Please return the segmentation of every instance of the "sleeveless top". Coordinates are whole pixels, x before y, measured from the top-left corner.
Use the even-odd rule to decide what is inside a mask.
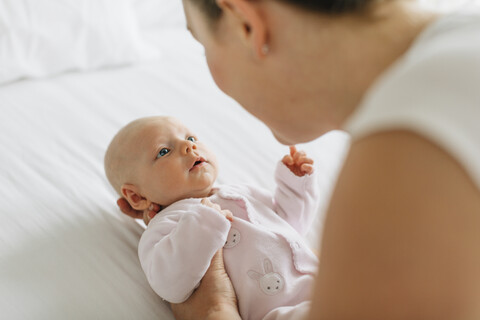
[[[480,11],[451,13],[436,20],[421,33],[408,51],[376,81],[366,94],[361,104],[347,120],[343,129],[350,133],[353,141],[377,132],[397,129],[415,132],[442,148],[460,163],[480,190]]]

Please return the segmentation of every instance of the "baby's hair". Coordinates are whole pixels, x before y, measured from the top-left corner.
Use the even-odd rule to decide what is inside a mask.
[[[110,143],[105,154],[104,161],[104,167],[107,178],[110,183],[121,197],[121,188],[124,183],[133,182],[131,181],[135,176],[137,167],[133,165],[136,156],[129,151],[130,147],[137,144],[141,141],[142,137],[139,133],[143,127],[154,120],[158,120],[160,118],[168,118],[166,117],[154,116],[156,117],[148,117],[137,119],[129,123],[119,130]]]

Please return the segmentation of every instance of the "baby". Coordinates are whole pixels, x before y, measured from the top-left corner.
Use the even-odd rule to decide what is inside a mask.
[[[234,286],[242,319],[261,319],[270,314],[301,303],[307,303],[312,287],[318,260],[305,243],[302,237],[312,222],[316,207],[317,189],[313,173],[313,161],[293,147],[277,166],[275,175],[277,187],[273,196],[266,191],[251,186],[237,185],[213,186],[217,176],[217,164],[215,156],[199,138],[176,119],[169,117],[151,117],[135,120],[120,130],[110,144],[105,156],[105,168],[108,179],[117,192],[128,201],[132,208],[143,211],[155,204],[161,205],[161,211],[151,219],[139,242],[139,256],[142,267],[153,290],[164,299],[173,303],[184,302],[198,285],[208,268],[213,255],[223,246],[225,268]]]

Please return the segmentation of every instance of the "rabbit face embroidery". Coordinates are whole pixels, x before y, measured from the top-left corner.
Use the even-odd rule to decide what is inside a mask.
[[[249,270],[247,273],[249,277],[259,282],[260,289],[266,294],[272,296],[277,294],[283,289],[284,285],[284,281],[283,277],[279,274],[273,271],[272,263],[267,257],[264,261],[264,274],[259,273],[253,270]]]

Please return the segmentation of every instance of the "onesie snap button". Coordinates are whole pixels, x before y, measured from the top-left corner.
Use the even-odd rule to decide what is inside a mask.
[[[241,236],[240,231],[234,228],[231,228],[227,238],[227,240],[224,246],[224,248],[232,248],[236,246],[240,241],[241,240]]]

